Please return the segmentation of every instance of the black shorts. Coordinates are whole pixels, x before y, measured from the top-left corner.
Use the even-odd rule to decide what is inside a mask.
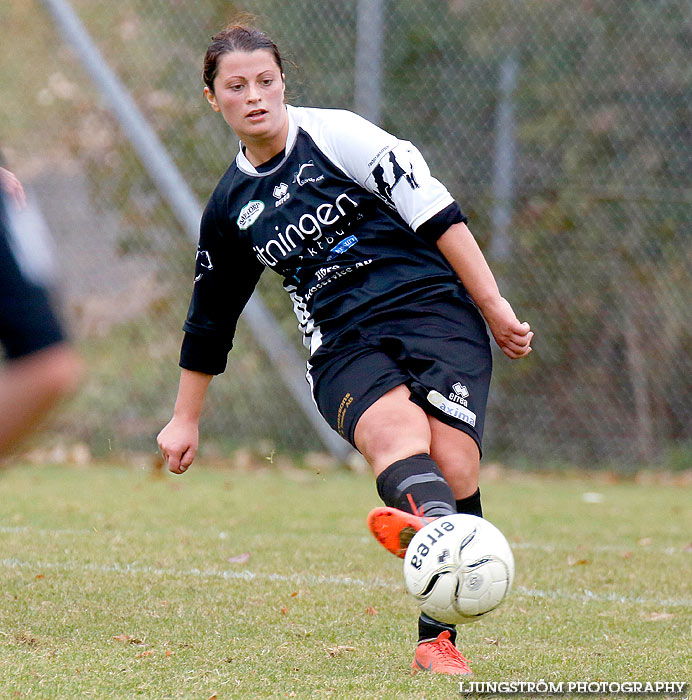
[[[484,421],[492,367],[491,350],[484,320],[475,305],[469,301],[453,298],[410,304],[387,314],[380,314],[346,331],[319,347],[309,360],[307,376],[317,407],[330,426],[355,447],[354,436],[356,424],[365,410],[388,391],[401,384],[406,385],[411,392],[410,400],[431,416],[470,435],[481,449]]]
[[[0,195],[0,345],[4,348],[6,359],[18,359],[63,341],[65,338],[62,327],[53,310],[48,291],[40,285],[28,279],[14,254],[9,242],[10,232],[10,223]]]

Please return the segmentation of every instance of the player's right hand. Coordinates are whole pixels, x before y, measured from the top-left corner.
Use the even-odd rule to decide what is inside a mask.
[[[197,422],[184,420],[174,416],[168,424],[162,429],[157,438],[159,448],[168,465],[169,471],[176,474],[183,474],[192,463],[197,453],[199,441],[199,431]]]

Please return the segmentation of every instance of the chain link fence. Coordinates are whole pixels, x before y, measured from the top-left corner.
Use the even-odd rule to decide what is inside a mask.
[[[289,101],[293,104],[361,109],[395,134],[414,142],[465,210],[506,296],[536,331],[535,349],[529,359],[513,363],[498,354],[487,423],[486,455],[516,462],[574,462],[584,465],[689,464],[692,441],[692,337],[689,308],[692,285],[692,71],[692,7],[687,0],[515,0],[313,0],[230,2],[223,0],[72,0],[71,4],[109,64],[131,94],[202,204],[237,151],[234,136],[202,99],[201,64],[209,37],[241,11],[251,10],[285,55]],[[110,449],[154,449],[154,435],[169,418],[177,387],[180,329],[190,294],[195,246],[176,219],[103,100],[99,90],[40,0],[4,0],[0,8],[3,42],[0,78],[0,142],[6,158],[37,200],[58,244],[66,313],[90,369],[81,392],[58,417],[54,429],[102,454]],[[237,447],[298,452],[322,449],[319,438],[244,323],[226,373],[212,384],[203,424],[205,446],[224,454]],[[266,273],[259,291],[290,343],[299,346],[296,322],[278,277]],[[380,13],[380,23],[357,21],[363,10]],[[357,60],[356,49],[372,52],[373,59]],[[377,78],[377,93],[359,90]],[[378,37],[362,33],[381,25]]]

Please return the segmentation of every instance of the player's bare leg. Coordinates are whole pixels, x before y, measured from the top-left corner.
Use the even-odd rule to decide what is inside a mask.
[[[407,546],[416,531],[426,523],[419,515],[424,508],[423,501],[430,502],[423,494],[420,485],[412,482],[440,482],[432,485],[443,492],[442,500],[448,502],[451,495],[442,475],[429,474],[431,467],[439,473],[429,456],[431,436],[430,426],[425,412],[409,400],[410,392],[406,386],[400,385],[385,394],[366,410],[357,423],[354,435],[356,445],[371,465],[377,480],[378,492],[385,502],[386,507],[374,509],[368,516],[368,525],[372,533],[384,547],[398,556],[403,557]],[[431,500],[439,510],[438,497]],[[445,503],[441,506],[445,511],[449,506]]]
[[[400,557],[404,556],[409,542],[417,531],[435,517],[456,512],[455,496],[441,471],[430,454],[433,431],[428,415],[409,400],[410,392],[403,384],[387,393],[365,411],[357,424],[354,437],[358,448],[372,466],[377,480],[378,493],[386,505],[375,509],[368,515],[368,525],[373,534],[386,549]],[[471,674],[468,664],[454,646],[455,628],[422,615],[419,620],[419,642],[414,656],[413,669],[448,674]],[[445,445],[446,432],[442,432],[441,445]]]
[[[3,452],[15,446],[28,433],[35,428],[39,420],[64,396],[75,390],[81,374],[81,362],[74,351],[67,345],[60,343],[6,363],[0,376],[0,448]]]
[[[371,466],[377,479],[389,466],[416,455],[429,454],[431,434],[426,414],[409,400],[410,392],[406,386],[401,385],[389,391],[369,407],[358,421],[354,435],[356,445]],[[416,510],[384,507],[375,509],[368,515],[368,526],[373,534],[383,546],[396,555],[402,557],[410,540],[423,523]]]
[[[371,466],[375,477],[379,476],[388,466],[397,461],[416,454],[429,453],[431,441],[431,430],[427,415],[423,410],[409,400],[410,390],[404,385],[399,385],[385,394],[368,408],[359,419],[354,434],[356,446]]]
[[[430,453],[444,475],[452,490],[456,499],[463,499],[475,493],[478,488],[480,455],[478,446],[471,436],[429,415],[428,417],[431,433],[431,444]]]

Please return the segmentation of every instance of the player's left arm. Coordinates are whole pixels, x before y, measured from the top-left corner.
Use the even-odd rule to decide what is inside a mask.
[[[449,227],[445,233],[437,240],[437,247],[450,264],[482,313],[498,345],[507,356],[513,359],[524,357],[532,351],[531,342],[534,334],[527,322],[520,322],[508,301],[501,296],[495,279],[473,235],[464,223],[456,223]]]
[[[425,240],[434,241],[482,312],[499,346],[508,357],[515,359],[529,354],[531,340],[533,336],[528,323],[520,323],[508,302],[500,294],[493,275],[473,236],[464,223],[466,219],[445,186],[432,176],[424,157],[412,143],[398,139],[359,116],[349,112],[337,110],[330,115],[329,128],[322,134],[320,142],[335,164],[339,165],[350,177],[395,209],[405,222]]]

